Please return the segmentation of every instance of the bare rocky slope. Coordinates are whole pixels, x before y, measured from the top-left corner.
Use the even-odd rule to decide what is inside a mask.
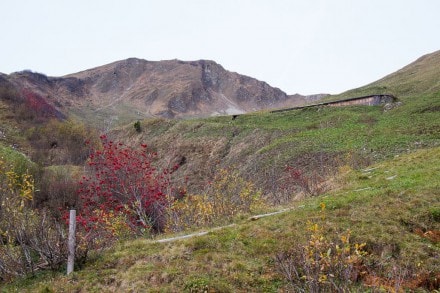
[[[126,123],[135,119],[150,117],[177,118],[203,117],[226,114],[230,115],[303,104],[308,98],[300,95],[288,95],[279,89],[250,77],[227,71],[220,65],[212,61],[203,60],[187,62],[177,60],[159,61],[149,61],[131,58],[61,77],[48,77],[42,74],[26,71],[1,76],[2,82],[15,90],[18,97],[27,102],[44,108],[46,115],[55,117],[73,115],[96,124],[117,122],[112,125]]]

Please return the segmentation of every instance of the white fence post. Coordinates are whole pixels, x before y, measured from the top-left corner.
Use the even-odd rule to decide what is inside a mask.
[[[74,268],[75,252],[75,244],[76,218],[76,210],[70,210],[69,225],[68,246],[68,252],[67,271],[67,275],[68,275],[73,272]]]

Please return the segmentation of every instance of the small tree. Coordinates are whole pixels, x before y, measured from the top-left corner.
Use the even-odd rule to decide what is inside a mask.
[[[159,172],[152,164],[158,154],[148,151],[147,145],[141,144],[140,149],[132,149],[121,143],[116,143],[110,140],[105,136],[101,136],[103,149],[94,151],[90,156],[88,163],[89,167],[89,176],[84,176],[80,182],[81,186],[79,190],[80,200],[80,213],[78,219],[87,231],[94,229],[103,230],[116,237],[120,231],[130,231],[134,233],[138,233],[152,230],[162,231],[165,224],[165,210],[168,204],[168,199],[166,191],[169,186],[168,171]]]
[[[137,132],[140,133],[141,131],[141,126],[140,121],[138,121],[134,123],[134,127]]]

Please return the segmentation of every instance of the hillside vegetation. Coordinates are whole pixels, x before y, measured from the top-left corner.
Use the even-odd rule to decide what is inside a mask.
[[[398,97],[407,97],[415,95],[435,93],[440,91],[439,67],[440,65],[440,50],[421,57],[412,63],[393,73],[388,75],[381,79],[365,86],[347,91],[339,95],[333,96],[330,98],[335,99],[345,98],[375,94],[392,94]]]
[[[242,176],[253,181],[268,193],[275,193],[279,191],[273,184],[283,180],[286,166],[291,166],[310,174],[312,171],[323,177],[337,173],[337,168],[344,165],[359,168],[404,152],[409,152],[415,149],[439,145],[438,130],[440,126],[437,109],[440,105],[439,93],[422,95],[415,98],[401,99],[404,105],[387,112],[380,106],[369,107],[361,106],[334,108],[310,108],[279,113],[258,113],[239,116],[234,120],[229,117],[220,117],[180,121],[146,120],[141,122],[142,133],[136,132],[131,125],[113,132],[116,138],[134,144],[144,141],[158,151],[164,162],[176,163],[184,157],[186,163],[175,174],[181,178],[187,176],[193,188],[213,177],[217,168],[233,168],[238,170]]]
[[[233,117],[229,116],[181,120],[147,119],[108,131],[106,137],[112,141],[101,145],[104,149],[119,145],[124,156],[125,146],[135,148],[141,145],[155,154],[151,161],[158,170],[166,170],[166,187],[177,186],[182,198],[176,197],[175,214],[188,222],[177,222],[181,227],[163,226],[164,235],[151,232],[135,239],[132,235],[118,238],[114,245],[100,252],[94,251],[72,276],[64,276],[63,268],[50,272],[42,270],[4,285],[3,291],[88,292],[140,291],[163,292],[232,292],[333,291],[337,288],[353,291],[379,290],[399,293],[402,289],[425,291],[439,289],[440,271],[440,179],[440,91],[438,84],[440,73],[438,63],[440,52],[423,57],[401,70],[365,87],[344,93],[347,97],[383,93],[396,95],[401,103],[391,108],[380,106],[321,107],[301,109],[278,113],[260,112]],[[75,198],[75,178],[81,178],[82,165],[90,150],[80,147],[80,141],[88,140],[89,146],[100,150],[100,144],[90,127],[73,120],[62,122],[47,121],[26,132],[24,137],[19,136],[20,123],[0,110],[0,118],[15,128],[1,130],[8,134],[2,142],[5,146],[19,138],[31,159],[39,163],[36,182],[40,206],[65,207],[78,204]],[[206,235],[164,243],[155,240],[193,231],[232,224],[236,224],[212,231]],[[28,159],[9,147],[2,147],[0,153],[4,161],[13,162]],[[248,217],[256,213],[272,212],[287,207],[292,209],[251,222]],[[57,199],[56,186],[62,186],[73,191]],[[218,201],[227,202],[222,214],[215,209]],[[110,166],[120,163],[113,158],[105,163]],[[133,152],[135,156],[141,157],[143,152]],[[235,209],[238,202],[244,207]],[[88,163],[95,163],[91,156]]]
[[[276,292],[281,289],[289,290],[289,286],[279,271],[275,255],[307,244],[307,240],[311,233],[308,229],[310,225],[317,224],[323,227],[323,235],[333,241],[350,228],[352,243],[365,243],[368,254],[361,283],[355,284],[350,289],[364,291],[369,287],[378,289],[382,287],[391,291],[395,288],[417,288],[434,289],[438,284],[440,265],[439,254],[440,206],[440,189],[438,178],[440,162],[440,147],[418,151],[372,166],[367,170],[351,171],[339,177],[336,190],[317,197],[294,203],[291,211],[254,221],[242,220],[235,226],[211,232],[207,235],[168,243],[158,243],[153,240],[141,239],[122,243],[98,257],[70,277],[66,277],[61,273],[52,276],[44,274],[33,280],[17,283],[3,290],[20,290],[65,292],[80,291],[85,292],[146,291],[176,291],[201,292],[208,290],[215,292]],[[326,209],[321,211],[321,203],[325,203]]]
[[[438,123],[440,80],[440,52],[435,52],[424,56],[400,70],[364,87],[352,90],[331,98],[338,99],[374,94],[394,94],[403,105],[387,112],[381,107],[350,107],[336,108],[316,107],[271,114],[263,112],[238,116],[235,120],[229,116],[179,121],[175,120],[146,120],[142,122],[142,134],[136,133],[130,125],[116,132],[117,137],[123,139],[128,135],[132,142],[145,141],[157,148],[162,155],[167,154],[169,160],[183,155],[187,160],[188,166],[180,171],[192,172],[197,169],[204,174],[210,174],[209,169],[236,165],[245,177],[264,177],[260,186],[267,187],[267,181],[274,181],[266,175],[277,173],[288,164],[315,170],[318,164],[321,172],[325,173],[339,164],[350,164],[357,167],[406,151],[438,144]]]

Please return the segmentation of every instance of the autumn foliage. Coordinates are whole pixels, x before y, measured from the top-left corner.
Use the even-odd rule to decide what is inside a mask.
[[[96,150],[90,155],[88,162],[89,171],[87,176],[83,176],[79,188],[80,212],[78,218],[79,223],[86,231],[99,230],[104,231],[114,236],[127,231],[137,234],[152,231],[162,231],[165,219],[165,211],[168,205],[169,176],[170,170],[160,171],[153,165],[157,154],[150,151],[145,144],[141,144],[138,149],[133,149],[121,143],[116,143],[101,135],[102,149]]]
[[[325,190],[324,179],[318,172],[314,170],[307,173],[300,169],[288,166],[284,169],[287,175],[286,182],[284,187],[289,189],[293,188],[293,192],[301,192],[307,196],[315,196],[321,194]]]
[[[35,188],[33,176],[27,172],[20,174],[14,171],[10,165],[0,158],[0,281],[7,281],[19,276],[23,276],[29,274],[34,274],[38,269],[49,268],[56,271],[64,263],[66,256],[66,234],[62,226],[52,217],[46,209],[38,210],[32,208]]]
[[[366,273],[366,267],[365,265],[368,255],[365,249],[366,243],[357,243],[352,241],[350,229],[341,233],[337,236],[328,233],[325,224],[319,224],[316,222],[308,222],[307,240],[305,244],[300,242],[294,244],[289,251],[277,254],[275,258],[276,267],[288,282],[294,292],[348,292],[352,286],[362,278]],[[325,220],[325,211],[326,205],[321,203],[322,220]]]
[[[51,105],[40,95],[28,89],[23,89],[20,94],[24,100],[23,108],[20,109],[20,117],[27,120],[31,120],[37,118],[64,118],[64,115],[58,111]]]
[[[265,203],[261,193],[252,182],[246,180],[239,175],[238,172],[227,169],[220,169],[211,182],[209,182],[201,194],[187,194],[180,199],[173,201],[168,211],[167,230],[175,232],[184,230],[193,227],[212,226],[229,223],[235,217],[241,215],[250,214],[264,207]]]

